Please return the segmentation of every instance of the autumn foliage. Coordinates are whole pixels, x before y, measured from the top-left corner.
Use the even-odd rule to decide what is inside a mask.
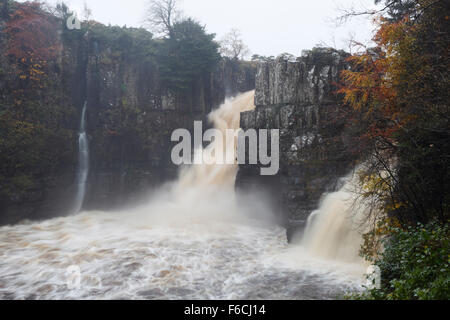
[[[352,116],[351,127],[356,138],[354,145],[364,163],[359,173],[360,181],[359,196],[367,201],[373,209],[367,218],[371,223],[370,231],[364,235],[365,242],[360,253],[381,270],[381,287],[369,290],[356,299],[449,299],[450,270],[448,260],[450,249],[448,239],[450,211],[450,151],[449,98],[450,40],[449,32],[450,2],[441,0],[378,0],[385,4],[388,14],[382,13],[378,20],[378,30],[374,39],[377,47],[367,49],[349,58],[351,69],[343,71],[341,93]]]
[[[66,120],[73,111],[65,102],[58,76],[58,57],[61,46],[58,33],[62,24],[38,2],[29,2],[21,3],[10,1],[9,17],[4,25],[0,39],[2,46],[0,64],[0,149],[0,204],[3,199],[19,201],[31,190],[38,190],[42,178],[54,172],[66,158],[72,158],[72,137]]]
[[[54,16],[44,10],[41,3],[37,2],[28,2],[21,4],[14,4],[18,7],[11,12],[8,22],[4,31],[7,35],[8,41],[8,46],[6,54],[9,58],[13,60],[22,71],[17,73],[18,78],[25,80],[40,81],[45,72],[49,62],[54,60],[61,49],[58,39],[58,30],[60,25]]]
[[[28,2],[21,5],[11,14],[6,28],[6,32],[10,38],[9,45],[6,55],[14,57],[19,60],[24,59],[29,59],[33,58],[40,61],[44,60],[47,61],[55,58],[60,48],[58,44],[58,35],[57,33],[59,25],[55,18],[43,10],[39,2]]]
[[[352,108],[354,124],[358,132],[359,150],[365,161],[365,167],[361,172],[361,196],[369,199],[381,209],[383,215],[393,216],[403,225],[428,222],[436,218],[442,223],[447,223],[449,216],[449,144],[450,140],[449,113],[449,80],[448,71],[450,67],[449,51],[450,41],[448,32],[449,10],[449,2],[432,0],[418,0],[410,13],[395,19],[382,17],[378,19],[379,28],[374,40],[378,46],[366,50],[349,58],[352,69],[343,71],[342,76],[343,85],[340,90],[346,104]]]

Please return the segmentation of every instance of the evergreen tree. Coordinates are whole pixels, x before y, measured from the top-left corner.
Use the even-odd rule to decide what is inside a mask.
[[[378,4],[384,2],[385,8],[383,8],[387,11],[387,15],[389,19],[395,21],[399,21],[407,15],[413,13],[418,1],[416,0],[375,0],[375,3]]]
[[[170,89],[180,90],[184,90],[188,89],[194,80],[209,74],[221,59],[218,51],[219,46],[214,40],[215,34],[207,34],[204,27],[194,20],[190,18],[176,23],[173,26],[172,37],[163,40],[159,47],[157,55],[158,63],[162,77]]]

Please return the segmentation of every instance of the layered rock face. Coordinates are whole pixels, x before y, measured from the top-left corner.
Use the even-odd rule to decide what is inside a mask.
[[[236,187],[246,189],[251,188],[268,189],[275,199],[280,212],[286,219],[289,228],[296,228],[304,225],[310,213],[317,208],[322,195],[327,192],[334,191],[338,186],[340,178],[348,173],[352,168],[354,159],[345,142],[346,138],[344,122],[341,118],[339,99],[335,93],[337,89],[335,85],[339,80],[340,71],[347,67],[345,60],[347,56],[344,52],[321,48],[306,52],[299,58],[295,59],[289,56],[280,56],[274,61],[261,63],[258,67],[256,78],[255,110],[241,114],[241,126],[244,130],[251,129],[280,129],[280,172],[275,176],[260,176],[259,167],[241,164]]]
[[[59,105],[67,114],[53,126],[63,128],[66,133],[62,145],[53,144],[42,137],[42,144],[63,155],[51,170],[41,170],[39,174],[22,177],[22,171],[18,171],[21,184],[17,183],[16,173],[10,174],[11,178],[0,181],[0,224],[16,223],[24,219],[42,219],[69,214],[77,192],[78,132],[83,105],[87,100],[86,125],[90,154],[86,196],[83,209],[90,210],[106,210],[133,203],[146,192],[175,177],[178,169],[172,163],[170,157],[172,147],[171,136],[173,130],[180,128],[192,129],[194,120],[206,120],[208,113],[222,103],[226,96],[254,89],[256,66],[251,63],[227,60],[221,61],[214,71],[196,80],[190,89],[183,92],[177,92],[166,87],[154,60],[139,58],[145,54],[140,52],[139,38],[127,37],[129,44],[125,45],[120,40],[107,42],[104,38],[114,35],[114,28],[106,30],[103,36],[93,36],[88,33],[82,37],[70,34],[60,41],[61,49],[48,76],[53,86],[45,89],[40,96],[29,94],[28,100],[21,103],[31,106]],[[4,56],[5,45],[0,47],[0,69],[5,73],[0,73],[0,106],[13,106],[15,96],[8,87],[16,86],[18,76]],[[25,158],[33,155],[24,153]]]
[[[145,197],[145,193],[176,177],[178,169],[172,162],[170,157],[172,147],[176,144],[171,142],[171,134],[175,129],[184,128],[192,132],[194,121],[202,121],[207,128],[207,115],[225,101],[226,96],[254,89],[256,67],[243,62],[226,60],[220,62],[216,70],[209,75],[197,80],[188,92],[175,93],[164,86],[154,65],[137,60],[125,58],[121,61],[114,61],[110,51],[94,43],[90,46],[96,48],[96,52],[91,52],[86,69],[87,80],[88,128],[91,150],[91,172],[89,176],[85,209],[101,209],[105,210],[131,204],[140,198]]]

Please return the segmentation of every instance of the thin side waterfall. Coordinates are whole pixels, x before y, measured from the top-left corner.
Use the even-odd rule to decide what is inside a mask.
[[[79,139],[79,160],[77,176],[77,194],[75,200],[74,212],[77,213],[81,210],[83,205],[86,191],[86,183],[89,170],[89,152],[88,141],[86,131],[86,116],[87,102],[85,102],[83,107],[80,126]]]

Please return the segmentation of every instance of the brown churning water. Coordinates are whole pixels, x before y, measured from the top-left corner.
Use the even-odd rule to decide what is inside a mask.
[[[286,230],[273,223],[272,214],[264,204],[264,198],[256,194],[239,195],[239,202],[233,189],[238,165],[196,165],[183,170],[178,180],[154,193],[144,205],[119,212],[83,212],[77,215],[35,223],[26,223],[0,228],[0,299],[252,299],[330,299],[338,297],[348,290],[359,290],[363,281],[364,268],[360,262],[347,259],[347,250],[335,257],[321,254],[321,246],[329,246],[329,240],[317,245],[318,238],[325,237],[319,227],[312,227],[305,244],[291,245],[287,243]],[[239,128],[240,112],[253,109],[254,92],[248,92],[226,102],[209,116],[216,128],[222,130]],[[332,205],[330,209],[324,201],[323,210],[333,210],[337,213],[324,218],[328,233],[333,233],[336,221],[345,226],[339,214],[341,207]],[[79,271],[79,287],[70,287],[73,275],[67,273],[74,267]],[[349,257],[354,255],[353,239],[342,238],[342,246],[349,246]],[[227,152],[235,152],[235,144],[228,144]],[[336,257],[337,261],[322,259]],[[333,253],[341,248],[332,248]],[[342,232],[339,226],[337,234]]]

